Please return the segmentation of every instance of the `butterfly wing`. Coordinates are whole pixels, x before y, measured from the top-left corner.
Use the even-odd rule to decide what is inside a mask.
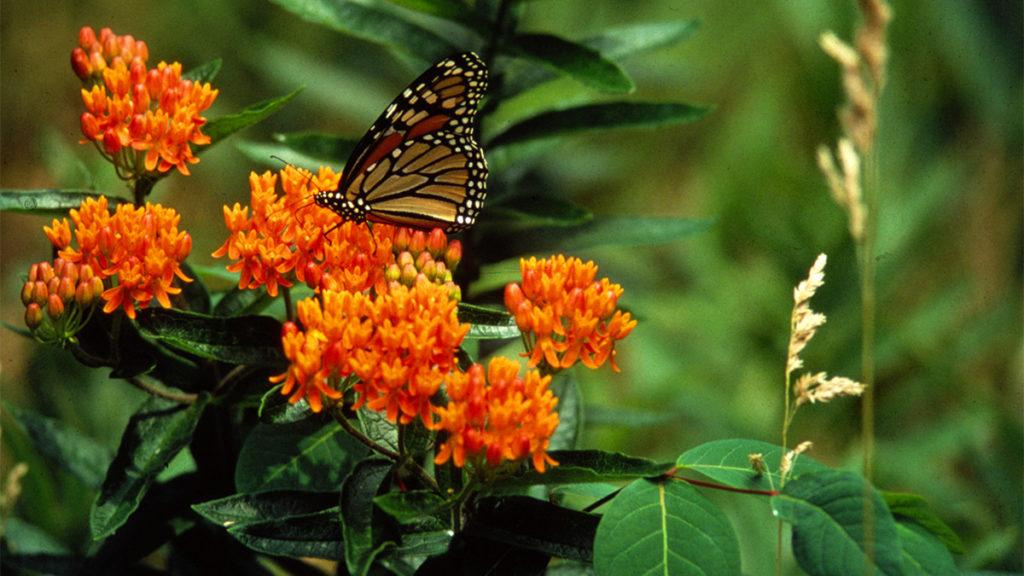
[[[481,149],[476,141],[474,121],[478,104],[487,87],[487,69],[474,53],[465,53],[439,62],[426,71],[403,91],[374,123],[357,145],[347,163],[338,189],[343,199],[372,221],[427,229],[440,226],[448,231],[461,230],[473,224],[482,205],[486,192],[487,165]]]

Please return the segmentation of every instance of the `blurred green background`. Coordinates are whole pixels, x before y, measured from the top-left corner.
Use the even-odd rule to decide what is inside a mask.
[[[605,1],[529,2],[522,29],[582,38],[608,27],[648,21],[698,19],[701,29],[687,42],[621,62],[637,83],[636,100],[714,105],[714,112],[695,124],[654,131],[627,131],[576,136],[516,169],[526,186],[542,186],[599,214],[713,218],[711,229],[670,245],[583,251],[626,290],[623,302],[641,321],[619,350],[620,372],[579,373],[589,412],[583,445],[669,460],[701,442],[734,436],[779,441],[791,291],[821,251],[829,255],[826,283],[812,305],[830,319],[804,354],[808,369],[859,377],[859,299],[854,253],[842,211],[833,205],[813,157],[818,144],[833,144],[839,132],[835,111],[843,99],[837,66],[817,47],[818,36],[828,28],[848,39],[857,20],[853,2],[809,0],[646,2]],[[963,537],[969,551],[958,560],[963,568],[1021,571],[1022,461],[1021,251],[1022,241],[1022,3],[1017,1],[899,0],[892,2],[889,80],[882,103],[878,145],[881,208],[878,245],[879,299],[876,484],[883,489],[921,493]],[[248,199],[247,173],[259,169],[234,146],[241,141],[267,142],[273,132],[315,130],[358,136],[425,63],[407,61],[374,44],[314,27],[267,2],[122,2],[6,0],[0,18],[0,188],[88,187],[125,193],[91,146],[78,145],[81,102],[68,59],[80,26],[109,27],[148,42],[152,61],[179,60],[187,68],[223,57],[213,117],[306,85],[300,96],[275,116],[203,155],[190,178],[174,175],[159,184],[152,200],[176,207],[194,239],[193,264],[212,264],[211,252],[224,240],[220,205]],[[3,400],[59,418],[112,447],[140,398],[136,391],[75,363],[69,356],[4,331],[1,351]],[[5,417],[1,473],[22,459],[32,466],[17,513],[77,547],[85,540],[91,493],[41,460]],[[859,401],[842,400],[801,410],[791,438],[814,440],[813,456],[834,466],[860,466]],[[50,257],[42,217],[2,214],[2,321],[20,325],[23,309],[17,295],[30,263]],[[774,527],[766,501],[714,496],[733,516],[748,573],[762,573],[772,565]],[[567,79],[561,82],[565,102],[601,98]],[[496,135],[515,113],[499,111],[483,129]],[[529,111],[529,95],[516,104]]]

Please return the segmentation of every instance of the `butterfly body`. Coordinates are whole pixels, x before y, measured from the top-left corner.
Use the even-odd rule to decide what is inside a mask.
[[[330,209],[346,220],[378,222],[422,229],[442,228],[450,233],[464,229],[475,223],[486,194],[487,165],[482,150],[476,141],[474,123],[477,106],[487,87],[487,69],[474,53],[465,53],[438,62],[409,85],[385,110],[355,147],[347,163],[337,189],[317,192],[313,198],[319,206]]]

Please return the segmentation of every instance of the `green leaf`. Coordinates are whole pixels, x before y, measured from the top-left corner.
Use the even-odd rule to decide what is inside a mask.
[[[358,142],[357,139],[331,134],[308,132],[299,132],[295,133],[278,133],[273,136],[274,140],[288,149],[303,155],[324,160],[320,163],[328,163],[337,165],[340,169],[345,163]]]
[[[210,295],[206,286],[194,269],[191,267],[187,261],[182,261],[182,267],[183,271],[188,277],[192,278],[192,282],[185,283],[182,287],[181,297],[183,297],[190,311],[206,314],[210,313]]]
[[[681,470],[690,470],[698,472],[717,482],[730,487],[747,490],[775,490],[782,486],[778,471],[783,452],[781,447],[763,441],[740,439],[724,439],[710,442],[694,447],[680,455],[676,462],[676,467]],[[829,469],[806,455],[800,455],[795,461],[790,478],[796,478],[803,474]],[[763,474],[756,474],[748,457],[752,454],[760,454],[768,470]]]
[[[550,387],[558,398],[557,411],[559,415],[559,423],[550,440],[549,450],[571,450],[575,447],[581,431],[584,416],[582,398],[577,381],[572,371],[562,371],[553,378]]]
[[[236,113],[223,116],[209,120],[203,128],[204,133],[211,138],[211,143],[200,148],[200,152],[204,151],[217,144],[232,134],[259,122],[273,114],[301,92],[304,88],[300,87],[285,95],[265,100],[251,105]]]
[[[484,30],[488,22],[477,16],[476,12],[464,3],[458,0],[392,0],[392,3],[413,10],[462,24],[473,29]]]
[[[7,556],[11,553],[27,556],[53,555],[53,556],[70,554],[68,548],[54,537],[41,528],[17,517],[7,517],[4,522],[4,531],[3,536],[6,547],[4,551],[4,566],[6,566]]]
[[[913,523],[897,523],[902,552],[902,575],[907,576],[955,576],[961,574],[956,565],[953,558],[945,545],[925,529]]]
[[[142,332],[173,348],[204,358],[235,364],[245,364],[277,366],[286,362],[281,349],[281,323],[268,316],[247,316],[225,317],[211,316],[172,309],[148,308],[138,313],[138,323]]]
[[[572,202],[548,196],[516,197],[512,202],[489,207],[487,213],[487,219],[527,227],[545,226],[564,227],[580,225],[593,219],[593,214],[584,208]]]
[[[48,418],[31,411],[3,402],[4,408],[26,433],[38,451],[52,463],[65,469],[84,483],[89,488],[97,489],[102,485],[104,477],[113,457],[112,453],[105,447],[58,420]]]
[[[340,516],[344,545],[344,559],[349,572],[354,575],[365,575],[371,568],[374,558],[393,543],[383,541],[375,529],[374,516],[374,496],[395,465],[389,460],[377,457],[372,457],[359,462],[343,483],[341,495]]]
[[[594,571],[606,576],[646,574],[662,574],[702,576],[712,574],[740,574],[740,556],[737,538],[724,513],[692,487],[682,482],[637,480],[625,487],[610,504],[601,519],[594,541]]]
[[[861,476],[851,472],[825,470],[804,475],[788,482],[780,495],[771,498],[771,505],[776,516],[792,525],[792,550],[800,567],[812,576],[832,574],[862,574],[869,569],[864,551],[864,495],[869,487]],[[882,575],[902,575],[900,542],[895,521],[879,495],[871,488],[873,510],[874,544],[874,573]]]
[[[435,61],[446,55],[458,52],[458,48],[443,38],[424,28],[396,16],[394,12],[379,5],[372,5],[346,0],[273,0],[276,4],[309,22],[377,44],[396,48],[415,58]]]
[[[401,524],[409,524],[437,516],[440,512],[445,512],[451,508],[451,504],[435,492],[428,490],[412,490],[403,492],[391,491],[374,498],[374,503],[383,511]]]
[[[566,253],[603,246],[635,246],[664,244],[708,229],[711,223],[707,220],[676,218],[610,216],[597,218],[577,227],[539,227],[528,231],[488,229],[486,240],[491,249],[484,255],[488,262],[495,262],[527,254],[542,255],[556,253]]]
[[[209,521],[227,528],[236,525],[264,521],[279,518],[312,514],[334,508],[337,512],[338,496],[337,492],[271,491],[255,494],[241,493],[192,505],[194,510]]]
[[[386,413],[368,409],[360,409],[355,412],[359,422],[361,431],[370,439],[379,444],[398,452],[398,430],[396,425],[387,419]]]
[[[86,198],[97,198],[103,194],[94,190],[68,189],[0,189],[0,211],[15,212],[57,216],[66,216],[69,209],[77,209]],[[111,207],[124,203],[130,203],[130,201],[116,196],[106,195]]]
[[[217,303],[214,307],[212,313],[215,316],[237,317],[246,314],[256,314],[264,309],[273,302],[274,298],[262,290],[239,289],[235,287],[226,293]]]
[[[627,74],[614,62],[606,58],[596,51],[580,44],[556,36],[545,34],[519,34],[508,40],[502,47],[509,52],[541,63],[555,70],[568,75],[581,83],[603,92],[620,94],[632,92],[636,87]]]
[[[548,468],[544,473],[537,472],[530,466],[524,464],[520,473],[494,481],[494,489],[539,485],[553,485],[628,480],[661,475],[670,469],[672,465],[610,452],[594,450],[577,450],[573,451],[551,451],[550,456],[559,462],[558,466]]]
[[[338,490],[344,478],[355,463],[364,456],[366,449],[349,435],[335,421],[325,421],[319,418],[309,418],[300,422],[285,424],[257,424],[246,439],[239,454],[235,475],[236,488],[241,492],[254,493],[276,490],[297,490],[319,492]]]
[[[585,105],[540,113],[515,124],[493,138],[486,144],[486,148],[495,148],[545,138],[549,138],[587,131],[628,128],[650,128],[683,124],[696,121],[708,113],[709,108],[673,103],[610,102]]]
[[[618,59],[672,45],[690,38],[699,29],[699,20],[677,20],[640,23],[606,29],[597,35],[582,41],[582,43],[599,52],[607,58]]]
[[[500,498],[486,498],[481,500],[466,530],[476,536],[510,545],[519,550],[530,550],[557,557],[590,562],[593,557],[593,542],[599,519],[597,515],[567,509],[542,500],[521,496],[511,496]]]
[[[513,317],[503,310],[465,303],[459,303],[458,308],[459,321],[463,323],[470,323],[471,327],[466,337],[467,340],[486,340],[520,338],[520,332]]]
[[[955,532],[944,522],[939,518],[923,497],[915,494],[881,491],[881,494],[893,516],[899,521],[904,521],[915,524],[928,531],[946,546],[951,553],[962,554],[966,552],[963,542]]]
[[[220,57],[193,68],[182,73],[182,78],[201,83],[208,83],[213,81],[218,74],[222,66],[223,61]]]
[[[228,533],[250,549],[267,554],[297,558],[309,557],[336,560],[342,552],[341,531],[337,521],[337,506],[315,513],[304,515],[297,515],[235,525],[228,528]]]
[[[134,513],[155,478],[191,440],[193,432],[209,400],[209,395],[201,394],[193,405],[183,405],[159,397],[150,397],[131,418],[123,436],[115,458],[108,471],[100,493],[94,503],[90,516],[90,527],[93,540],[99,540],[112,534]]]

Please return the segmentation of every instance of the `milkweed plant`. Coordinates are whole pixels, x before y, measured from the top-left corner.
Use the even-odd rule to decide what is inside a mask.
[[[38,555],[23,532],[8,529],[3,540],[3,567],[42,572],[120,573],[141,564],[157,571],[207,573],[226,563],[253,573],[531,574],[554,570],[602,574],[741,574],[740,543],[727,515],[706,495],[716,490],[742,503],[766,502],[779,523],[778,557],[785,533],[799,566],[809,574],[945,574],[957,539],[918,496],[878,491],[858,472],[834,470],[810,458],[811,441],[789,442],[788,431],[798,409],[864,392],[865,383],[804,368],[801,353],[827,318],[811,309],[811,298],[824,285],[826,257],[822,254],[795,288],[788,356],[780,360],[786,410],[781,442],[729,438],[681,449],[675,462],[661,462],[578,446],[583,391],[571,374],[580,370],[608,370],[619,380],[633,377],[616,362],[638,325],[621,284],[572,252],[590,237],[615,237],[623,220],[580,217],[575,207],[530,220],[517,211],[508,178],[498,178],[513,156],[529,162],[538,143],[572,131],[691,123],[707,111],[687,104],[616,101],[552,108],[491,134],[485,121],[479,144],[492,158],[488,196],[477,223],[461,233],[344,218],[312,201],[317,193],[338,189],[343,159],[315,167],[287,163],[312,148],[352,150],[356,140],[325,134],[282,135],[273,149],[285,162],[272,170],[253,170],[247,182],[223,182],[240,200],[223,208],[222,244],[199,247],[178,210],[161,202],[159,182],[203,169],[202,152],[285,106],[298,91],[219,117],[207,116],[218,95],[220,60],[190,69],[129,35],[85,26],[71,39],[71,69],[81,83],[81,140],[109,163],[128,191],[6,190],[3,210],[57,215],[39,227],[39,260],[23,273],[24,334],[45,345],[66,348],[83,365],[110,370],[110,386],[129,385],[149,393],[129,422],[114,456],[69,426],[7,403],[4,407],[46,457],[98,490],[87,522],[91,545]],[[484,119],[516,95],[563,75],[605,94],[628,93],[634,84],[615,59],[688,38],[695,24],[688,21],[642,24],[579,41],[517,30],[523,6],[484,2],[475,9],[442,10],[449,2],[401,3],[480,34],[481,44],[460,46],[402,17],[351,4],[367,18],[338,22],[330,11],[308,11],[308,3],[283,1],[278,4],[310,21],[350,32],[387,18],[382,44],[431,61],[459,52],[478,51],[492,81],[479,112]],[[830,187],[851,216],[851,230],[862,238],[870,210],[857,195],[857,150],[844,139],[837,170],[827,149],[819,153]],[[631,234],[662,243],[695,231],[691,221],[631,219]],[[859,72],[858,50],[884,54],[884,22],[856,50],[830,38],[847,71]],[[843,120],[863,143],[872,102],[861,97]],[[31,468],[13,466],[2,495],[5,520]],[[500,282],[474,290],[483,268],[501,261],[518,263]],[[195,466],[169,479],[161,474],[180,452],[190,451]],[[217,269],[188,265],[197,249],[217,259]],[[197,537],[219,560],[183,553]],[[211,292],[210,279],[228,275],[233,285]],[[768,573],[781,568],[747,566],[745,573]]]

